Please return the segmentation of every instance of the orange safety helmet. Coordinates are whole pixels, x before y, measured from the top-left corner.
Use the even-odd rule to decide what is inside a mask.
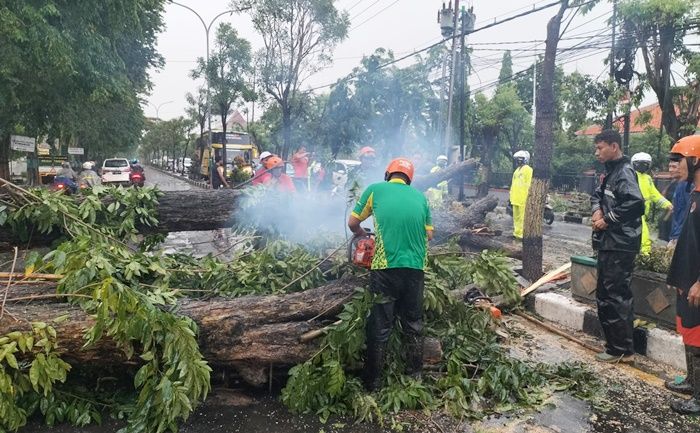
[[[405,158],[396,158],[391,161],[387,167],[385,177],[387,181],[392,173],[401,173],[407,176],[409,183],[412,181],[414,174],[414,167],[413,163],[409,160]]]
[[[283,165],[283,160],[278,156],[274,155],[270,157],[269,157],[264,161],[264,165],[267,170]]]
[[[684,157],[693,157],[700,158],[700,135],[685,136],[675,143],[670,153],[675,154],[681,155]]]
[[[375,156],[376,152],[375,151],[372,147],[368,146],[367,146],[360,148],[359,155],[360,157],[367,156]]]

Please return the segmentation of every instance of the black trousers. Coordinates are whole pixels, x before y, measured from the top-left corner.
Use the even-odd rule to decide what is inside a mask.
[[[404,332],[407,336],[420,336],[423,328],[422,318],[423,308],[424,271],[406,268],[394,268],[396,269],[374,270],[370,272],[370,292],[381,294],[386,302],[374,304],[367,323],[367,340],[379,343],[387,343],[396,315],[399,319]]]
[[[632,273],[634,269],[637,253],[614,251],[600,251],[598,255],[597,268],[598,274],[596,295],[599,319],[605,336],[607,353],[617,356],[634,354],[633,341],[633,325],[634,319],[633,296],[630,288]]]
[[[377,303],[373,306],[369,316],[366,329],[367,345],[367,354],[364,373],[366,383],[370,384],[371,388],[375,388],[382,372],[386,347],[396,315],[399,319],[404,333],[407,374],[419,374],[422,368],[423,342],[422,334],[423,326],[422,318],[423,310],[424,271],[420,270],[407,268],[394,268],[396,269],[374,270],[370,271],[370,291],[383,296],[385,302]]]

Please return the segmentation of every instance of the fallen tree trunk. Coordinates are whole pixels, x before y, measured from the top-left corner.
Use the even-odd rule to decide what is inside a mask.
[[[240,208],[244,192],[237,190],[224,189],[218,190],[193,189],[188,191],[167,191],[159,198],[157,208],[157,218],[160,223],[156,226],[142,226],[138,227],[139,232],[143,234],[176,232],[185,231],[205,231],[231,227],[236,223],[236,210]],[[417,177],[413,185],[419,189],[426,189],[442,181],[453,177],[476,167],[476,162],[469,160],[445,169],[437,173]],[[12,245],[26,244],[29,239],[22,239],[7,226],[0,226],[0,243],[8,243]],[[34,231],[31,238],[31,244],[36,246],[49,244],[60,236],[60,233],[41,234]],[[324,203],[318,202],[319,207]]]
[[[444,210],[436,212],[433,218],[436,230],[435,237],[441,242],[455,236],[459,244],[463,249],[476,250],[500,250],[508,256],[522,260],[522,248],[497,236],[472,233],[469,229],[484,223],[487,214],[495,209],[499,200],[494,196],[488,196],[476,201],[470,206],[462,210]]]
[[[465,232],[460,234],[458,242],[463,249],[480,250],[497,250],[502,252],[509,257],[521,260],[523,256],[521,247],[510,242],[501,240],[500,237],[491,236],[487,235],[475,234],[469,232]]]
[[[469,159],[436,172],[425,175],[416,176],[411,185],[420,190],[424,191],[431,187],[435,186],[439,183],[445,180],[449,180],[461,174],[466,174],[470,171],[477,170],[479,163],[475,160]]]
[[[258,385],[266,383],[268,369],[274,366],[291,366],[309,359],[319,348],[320,339],[304,343],[300,341],[303,334],[323,327],[334,319],[353,295],[356,287],[364,285],[361,279],[346,279],[332,282],[320,287],[302,292],[283,295],[257,296],[247,296],[233,299],[219,298],[205,300],[185,299],[178,302],[177,313],[191,318],[197,323],[199,330],[198,340],[200,349],[205,358],[211,365],[235,369],[249,384]],[[78,307],[63,303],[34,303],[7,303],[12,316],[5,314],[0,321],[0,335],[17,330],[27,330],[33,321],[49,322],[56,317],[67,315],[69,319],[53,325],[57,330],[58,350],[68,362],[77,364],[100,363],[107,365],[117,365],[127,363],[138,363],[138,356],[129,360],[113,341],[105,337],[88,348],[83,348],[85,331],[94,324],[93,319]],[[429,338],[425,348],[424,359],[431,363],[437,363],[441,357],[439,341]],[[15,321],[11,316],[19,317],[21,322]],[[14,298],[12,291],[8,297]]]

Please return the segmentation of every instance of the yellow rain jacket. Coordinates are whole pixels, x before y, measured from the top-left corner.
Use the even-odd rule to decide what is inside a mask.
[[[515,169],[513,174],[511,187],[510,190],[510,201],[513,206],[525,206],[532,178],[533,170],[529,165],[524,165]]]
[[[672,205],[658,190],[655,185],[652,177],[648,174],[637,172],[637,177],[640,190],[645,201],[645,209],[644,216],[642,216],[642,237],[641,254],[649,254],[651,251],[652,243],[648,226],[646,222],[646,217],[650,214],[652,203],[655,203],[663,209],[667,210],[671,209]]]
[[[442,207],[445,198],[448,194],[448,181],[445,180],[437,184],[437,188],[430,188],[426,191],[426,195],[431,209],[434,209]],[[437,165],[432,168],[430,172],[432,174],[444,169]]]
[[[529,165],[524,165],[514,170],[510,191],[510,201],[513,211],[513,223],[514,229],[513,234],[515,238],[522,239],[524,226],[525,207],[532,178],[533,170]]]

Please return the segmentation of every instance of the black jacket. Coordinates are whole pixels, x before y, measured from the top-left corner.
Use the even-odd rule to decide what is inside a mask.
[[[616,251],[639,252],[641,241],[641,218],[645,211],[644,199],[639,188],[636,173],[630,163],[630,159],[626,156],[614,161],[610,161],[605,164],[606,176],[591,198],[593,214],[600,209],[604,215],[604,219],[608,226],[606,230],[599,232],[593,232],[593,249],[601,251]]]

